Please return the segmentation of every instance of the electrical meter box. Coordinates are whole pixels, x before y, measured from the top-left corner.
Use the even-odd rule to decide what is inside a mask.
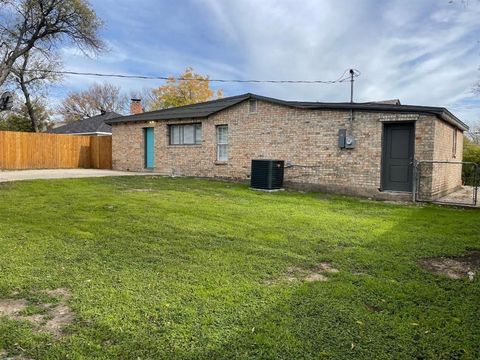
[[[355,138],[353,136],[348,135],[345,139],[345,148],[347,149],[351,149],[355,148],[356,142]]]

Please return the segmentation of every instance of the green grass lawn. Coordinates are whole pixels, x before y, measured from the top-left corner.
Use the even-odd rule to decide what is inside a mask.
[[[463,254],[468,249],[480,249],[480,211],[431,206],[398,205],[315,193],[278,192],[270,194],[251,191],[244,185],[195,179],[150,177],[109,178],[37,181],[0,184],[0,298],[27,298],[29,312],[42,311],[38,304],[46,301],[44,290],[64,287],[72,293],[68,303],[76,317],[59,338],[39,331],[30,322],[0,316],[0,348],[9,356],[19,354],[27,358],[220,359],[248,358],[261,359],[476,359],[480,358],[480,280],[454,280],[424,271],[416,262],[423,257]],[[285,275],[291,268],[314,269],[322,262],[330,262],[339,272],[326,274],[328,282],[286,281]]]

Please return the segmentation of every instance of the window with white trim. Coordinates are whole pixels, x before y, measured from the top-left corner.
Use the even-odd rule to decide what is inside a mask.
[[[217,161],[225,162],[228,161],[228,125],[218,125],[217,127],[216,125],[217,147]]]
[[[202,143],[202,123],[195,123],[193,124],[187,124],[169,125],[170,141],[170,145],[194,145]]]

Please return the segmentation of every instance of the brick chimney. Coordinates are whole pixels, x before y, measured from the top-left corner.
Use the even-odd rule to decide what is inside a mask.
[[[133,98],[131,99],[130,108],[130,113],[133,115],[139,114],[143,112],[143,108],[142,106],[141,99],[137,99]]]

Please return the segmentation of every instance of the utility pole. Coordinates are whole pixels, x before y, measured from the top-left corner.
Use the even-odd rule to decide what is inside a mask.
[[[354,79],[354,75],[355,73],[353,69],[350,69],[349,72],[351,77],[350,82],[351,82],[350,103],[353,103],[353,95]]]
[[[355,140],[353,133],[354,111],[352,106],[350,109],[350,111],[349,128],[346,139],[346,148],[353,149],[355,146],[356,141]],[[350,90],[350,103],[353,104],[353,97],[354,77],[355,73],[354,69],[350,69],[349,71],[350,75],[350,81],[351,85]]]

